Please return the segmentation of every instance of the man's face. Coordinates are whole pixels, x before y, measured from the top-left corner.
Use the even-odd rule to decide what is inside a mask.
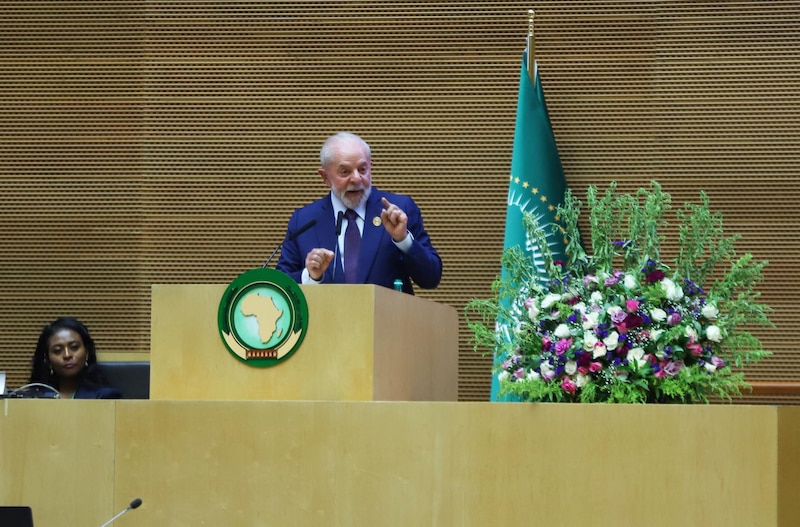
[[[343,140],[336,143],[332,160],[325,166],[320,168],[319,172],[326,184],[342,202],[348,208],[355,209],[368,198],[371,188],[371,161],[361,144],[357,141]]]

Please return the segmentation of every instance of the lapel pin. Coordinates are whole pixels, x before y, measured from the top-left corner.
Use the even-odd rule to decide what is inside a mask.
[[[373,225],[376,227],[380,226],[382,222],[381,223],[381,219],[379,216],[375,216],[372,221]]]

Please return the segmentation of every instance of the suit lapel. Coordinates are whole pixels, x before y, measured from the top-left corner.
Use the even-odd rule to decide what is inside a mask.
[[[358,283],[366,283],[368,277],[377,257],[380,244],[385,230],[380,220],[380,215],[383,208],[380,200],[382,195],[373,188],[367,203],[359,257],[358,279]]]

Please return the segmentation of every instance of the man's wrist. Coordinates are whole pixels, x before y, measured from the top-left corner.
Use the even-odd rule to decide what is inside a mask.
[[[407,230],[406,232],[406,236],[399,242],[392,239],[393,243],[404,253],[408,251],[413,243],[414,239],[413,234]]]
[[[301,277],[301,284],[318,284],[322,283],[322,279],[324,278],[324,275],[320,276],[319,280],[312,278],[307,268],[304,268]]]

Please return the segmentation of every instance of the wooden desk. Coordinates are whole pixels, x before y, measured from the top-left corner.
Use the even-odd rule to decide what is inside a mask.
[[[0,502],[32,505],[37,527],[102,524],[139,496],[144,505],[119,520],[135,525],[182,527],[203,525],[260,526],[480,526],[573,525],[650,527],[699,526],[799,526],[800,508],[795,494],[800,486],[800,408],[757,406],[654,406],[420,402],[108,401],[6,400],[0,423]]]

